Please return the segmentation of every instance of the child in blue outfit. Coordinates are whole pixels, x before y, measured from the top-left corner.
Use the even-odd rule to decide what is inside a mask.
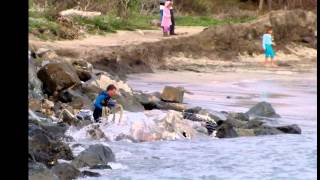
[[[272,29],[273,28],[269,27],[266,32],[267,33],[263,35],[263,37],[262,46],[265,52],[265,62],[263,63],[268,64],[268,58],[270,58],[271,64],[271,65],[275,67],[277,66],[275,62],[276,58],[275,60],[275,53],[272,47],[274,43],[271,41],[273,41],[272,34]]]
[[[102,115],[102,110],[103,106],[109,107],[110,108],[114,108],[116,105],[115,100],[114,102],[111,98],[115,96],[116,94],[117,88],[113,85],[112,84],[107,87],[106,91],[102,91],[96,99],[94,104],[95,108],[93,114],[94,119],[97,123],[98,121],[98,120]]]

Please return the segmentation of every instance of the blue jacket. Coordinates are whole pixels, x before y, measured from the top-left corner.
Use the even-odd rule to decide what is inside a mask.
[[[94,104],[96,108],[102,109],[103,106],[113,107],[115,106],[115,102],[113,101],[112,100],[108,94],[104,91],[102,92],[98,95],[98,96],[95,101],[95,104]]]
[[[272,45],[272,36],[269,34],[264,34],[263,36],[263,40],[262,45],[263,49],[266,49],[266,45]]]

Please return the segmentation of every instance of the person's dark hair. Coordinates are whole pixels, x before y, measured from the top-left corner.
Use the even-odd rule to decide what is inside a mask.
[[[108,91],[111,90],[117,89],[115,85],[111,84],[109,85],[108,85],[106,90]]]

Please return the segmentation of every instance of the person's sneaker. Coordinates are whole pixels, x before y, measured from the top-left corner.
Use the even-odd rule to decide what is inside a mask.
[[[173,36],[178,35],[177,33],[171,33],[169,34]]]

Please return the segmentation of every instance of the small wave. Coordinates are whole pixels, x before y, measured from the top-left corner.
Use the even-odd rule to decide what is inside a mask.
[[[120,163],[119,163],[112,162],[108,163],[112,168],[113,169],[117,170],[118,169],[128,169],[128,166],[124,165]]]

